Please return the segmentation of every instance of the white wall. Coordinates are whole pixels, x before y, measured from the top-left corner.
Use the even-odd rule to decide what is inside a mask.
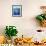
[[[39,26],[35,19],[36,15],[41,13],[40,8],[38,8],[42,5],[46,5],[46,0],[0,0],[0,33],[3,34],[4,34],[4,29],[6,25],[15,25],[17,28],[19,32],[18,35],[21,36],[22,34],[26,36],[32,36],[30,35],[36,32],[36,28],[37,29],[41,28],[40,29],[42,28],[40,27]],[[12,17],[12,7],[13,3],[14,5],[18,4],[21,4],[22,6],[22,17]]]

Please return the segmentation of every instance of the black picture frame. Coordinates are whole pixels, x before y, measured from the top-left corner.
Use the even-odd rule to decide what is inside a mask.
[[[21,17],[22,15],[22,5],[12,5],[12,16],[15,17]]]

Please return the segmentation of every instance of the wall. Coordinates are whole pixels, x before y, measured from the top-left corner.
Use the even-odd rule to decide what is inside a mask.
[[[33,34],[36,33],[36,29],[42,29],[41,27],[39,27],[38,23],[36,22],[35,17],[37,14],[40,14],[41,12],[40,8],[39,7],[43,5],[46,5],[46,0],[0,0],[0,34],[4,34],[4,30],[6,25],[15,25],[17,28],[18,29],[19,33],[18,33],[18,36],[21,36],[23,34],[24,36],[31,36],[31,34]],[[12,17],[12,6],[13,4],[21,4],[22,5],[22,17]],[[44,29],[44,28],[43,29]],[[45,30],[46,30],[46,29]]]

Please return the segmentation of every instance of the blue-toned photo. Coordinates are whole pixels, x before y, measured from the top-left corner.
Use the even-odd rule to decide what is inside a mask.
[[[16,17],[22,16],[22,6],[20,5],[13,5],[12,8],[12,16],[18,16]]]
[[[13,10],[13,15],[20,15],[20,8],[17,8]]]

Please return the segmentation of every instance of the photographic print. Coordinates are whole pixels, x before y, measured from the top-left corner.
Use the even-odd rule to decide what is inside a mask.
[[[22,15],[22,5],[12,5],[12,16],[15,17],[21,17]]]

